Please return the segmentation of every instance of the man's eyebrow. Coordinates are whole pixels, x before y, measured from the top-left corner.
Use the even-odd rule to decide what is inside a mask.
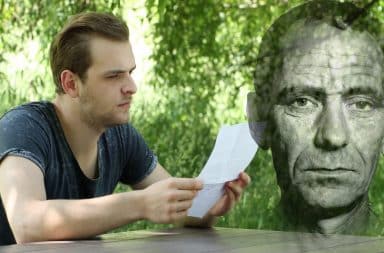
[[[277,97],[278,101],[281,100],[287,99],[290,95],[299,94],[307,95],[315,97],[322,98],[327,95],[325,90],[323,87],[301,86],[289,86],[285,87],[279,91]],[[379,89],[375,87],[364,85],[365,86],[352,87],[342,93],[343,96],[362,95],[368,95],[373,97],[379,100],[383,100],[384,96],[383,92]]]
[[[112,75],[124,73],[132,73],[136,67],[136,66],[135,64],[132,68],[128,69],[115,69],[109,70],[104,72],[104,75]]]
[[[325,96],[325,92],[324,88],[320,87],[306,86],[294,86],[290,85],[292,86],[285,87],[278,92],[277,96],[278,100],[283,99],[292,94],[306,94],[312,96],[318,97]]]
[[[363,95],[369,95],[373,96],[377,98],[383,99],[383,92],[376,88],[377,87],[365,86],[361,86],[359,87],[352,87],[345,92],[344,95],[346,96],[362,94]]]

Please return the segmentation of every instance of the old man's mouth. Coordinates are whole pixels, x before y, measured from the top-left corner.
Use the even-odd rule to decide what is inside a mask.
[[[315,168],[309,168],[302,171],[307,174],[307,173],[318,176],[331,177],[340,177],[349,176],[353,173],[356,173],[356,170],[351,169],[342,167],[329,168],[327,167],[319,167]]]

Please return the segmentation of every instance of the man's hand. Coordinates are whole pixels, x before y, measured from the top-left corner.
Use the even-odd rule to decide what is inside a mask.
[[[233,208],[233,207],[239,200],[244,190],[249,184],[251,180],[248,174],[244,172],[241,172],[238,177],[238,178],[225,184],[225,193],[217,203],[212,207],[208,213],[208,215],[215,216],[220,216],[224,215]]]
[[[144,211],[144,218],[156,223],[174,223],[185,218],[187,214],[187,210],[191,207],[193,198],[196,196],[197,191],[202,189],[203,185],[200,180],[191,178],[170,178],[154,183],[143,190],[144,195],[143,199]]]

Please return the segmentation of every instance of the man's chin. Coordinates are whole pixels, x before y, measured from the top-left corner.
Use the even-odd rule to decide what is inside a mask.
[[[105,127],[108,128],[117,126],[121,125],[126,124],[129,122],[129,117],[127,116],[124,118],[117,118],[104,121]]]
[[[306,205],[314,208],[323,209],[336,209],[343,208],[349,206],[357,200],[358,196],[355,191],[356,190],[349,187],[345,187],[341,186],[337,187],[327,187],[321,186],[323,187],[315,187],[307,188],[305,187],[299,190],[301,196]]]

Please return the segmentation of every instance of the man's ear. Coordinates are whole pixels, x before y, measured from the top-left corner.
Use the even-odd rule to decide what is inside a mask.
[[[256,94],[255,92],[249,92],[247,95],[247,109],[246,109],[250,131],[251,135],[257,144],[263,149],[267,150],[270,146],[269,140],[270,140],[267,127],[267,121],[263,121],[259,116],[256,100],[257,99]]]
[[[63,70],[60,75],[60,77],[61,85],[65,93],[69,95],[70,97],[74,98],[78,97],[79,93],[79,87],[80,83],[79,82],[80,80],[76,74],[69,70]]]

